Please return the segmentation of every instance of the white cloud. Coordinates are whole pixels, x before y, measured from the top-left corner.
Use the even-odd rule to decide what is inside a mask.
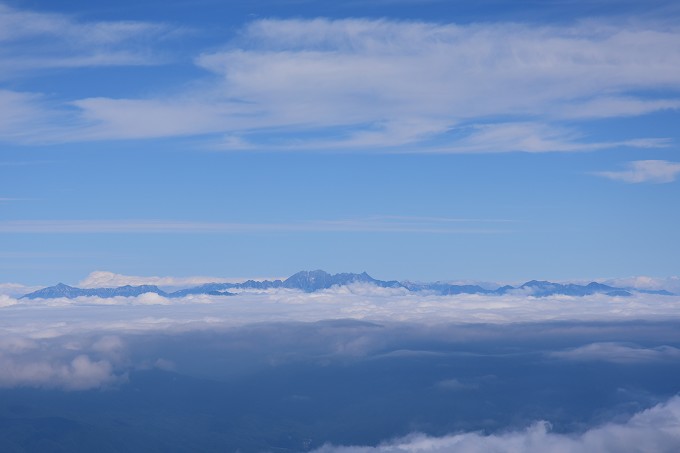
[[[0,62],[3,68],[0,78],[15,77],[24,72],[50,68],[66,68],[96,66],[129,65],[147,65],[159,62],[151,53],[147,41],[151,39],[156,40],[175,32],[165,25],[134,21],[92,22],[81,21],[63,14],[36,12],[13,8],[0,2]]]
[[[616,97],[610,96],[599,97],[588,100],[580,104],[576,102],[570,105],[560,107],[559,111],[553,112],[557,116],[561,116],[565,118],[603,118],[621,116],[636,116],[662,110],[677,110],[680,106],[680,100],[676,99],[649,100],[620,96]]]
[[[655,345],[644,348],[628,344],[608,343],[612,337],[643,343],[650,337],[635,332],[649,327],[633,327],[627,322],[633,320],[680,322],[680,297],[639,294],[629,297],[598,295],[579,297],[561,296],[538,298],[516,295],[493,296],[471,295],[444,296],[409,292],[398,288],[381,288],[370,285],[358,284],[311,293],[283,289],[264,292],[247,292],[234,296],[196,295],[171,299],[148,293],[137,297],[16,300],[5,296],[0,298],[0,361],[0,386],[50,386],[75,389],[112,385],[124,379],[125,371],[136,365],[130,361],[134,355],[126,341],[144,334],[162,338],[186,332],[227,331],[272,323],[292,323],[291,331],[298,332],[297,323],[308,323],[322,335],[308,346],[319,354],[357,358],[373,356],[376,360],[389,355],[430,354],[434,352],[411,349],[400,340],[411,338],[420,339],[412,344],[423,345],[422,338],[455,340],[487,337],[496,341],[502,337],[498,332],[544,339],[565,336],[577,338],[571,345],[580,345],[586,337],[595,343],[558,352],[552,358],[563,360],[614,360],[621,364],[680,359],[677,348],[658,345],[671,344],[676,336],[675,325],[653,328],[659,340]],[[476,382],[453,377],[432,385],[443,390],[473,389]],[[586,325],[554,324],[547,330],[541,326],[533,334],[526,329],[514,332],[517,323],[542,323],[556,321],[587,321]],[[351,334],[335,337],[337,330],[317,321],[336,320]],[[166,353],[139,358],[152,364],[160,358],[175,360]],[[612,323],[612,328],[587,324],[592,321]],[[295,342],[300,353],[308,347]]]
[[[652,66],[678,75],[680,33],[674,29],[658,30],[632,27],[622,28],[594,22],[568,27],[535,27],[517,24],[481,24],[464,26],[351,19],[335,20],[265,20],[252,23],[245,32],[239,49],[202,55],[198,64],[224,77],[223,89],[230,97],[250,102],[261,108],[272,126],[318,127],[364,125],[369,129],[351,133],[343,139],[335,137],[329,146],[397,146],[442,134],[462,123],[473,123],[490,115],[561,116],[561,107],[571,107],[570,117],[614,116],[647,113],[658,109],[677,108],[676,99],[651,101],[626,95],[629,90],[646,87],[678,87],[678,82],[665,74],[653,74]],[[565,151],[617,146],[613,143],[596,144],[563,136],[555,143],[533,132],[520,141],[514,133],[506,143],[501,134],[494,134],[493,151]],[[445,141],[448,151],[473,152],[469,144],[454,141]],[[524,128],[522,122],[504,124],[503,128]],[[601,92],[613,93],[607,98],[601,98]],[[311,146],[321,146],[321,142],[313,141]],[[478,144],[486,151],[491,146]],[[291,146],[305,145],[296,141]]]
[[[674,181],[680,173],[680,163],[661,160],[643,160],[628,162],[626,170],[616,171],[605,171],[594,173],[600,176],[613,180],[617,180],[629,183],[669,183]]]
[[[123,233],[127,232],[146,233],[180,233],[184,232],[207,233],[246,232],[250,233],[280,231],[345,231],[368,232],[402,232],[466,234],[484,234],[507,233],[508,220],[488,219],[464,219],[389,217],[371,217],[366,218],[331,220],[314,220],[291,223],[227,223],[160,220],[56,220],[0,221],[0,232],[11,233]]]
[[[121,377],[114,374],[112,365],[106,361],[94,361],[86,355],[81,354],[69,361],[63,362],[52,359],[37,359],[0,355],[0,387],[12,387],[23,386],[53,388],[60,388],[68,390],[85,390],[113,384],[120,381]]]
[[[21,79],[36,72],[54,68],[77,68],[103,66],[145,66],[163,63],[156,49],[152,49],[151,42],[156,48],[163,39],[179,32],[163,24],[132,21],[116,21],[108,22],[84,21],[62,14],[36,12],[15,8],[0,2],[0,81]],[[78,122],[73,107],[67,102],[58,98],[59,93],[46,94],[5,90],[0,90],[0,140],[13,142],[28,143],[61,142],[66,135],[71,136]]]
[[[74,329],[95,330],[103,332],[154,330],[176,326],[189,326],[243,325],[256,322],[294,321],[312,322],[330,319],[351,319],[384,322],[411,322],[431,324],[446,323],[479,323],[502,324],[521,322],[535,322],[579,320],[584,321],[604,321],[680,319],[678,308],[680,296],[659,296],[647,294],[636,294],[630,297],[614,297],[601,294],[582,297],[556,296],[535,298],[524,294],[508,294],[503,296],[466,294],[446,296],[424,293],[412,293],[400,288],[384,288],[361,284],[333,288],[313,293],[308,293],[287,289],[251,292],[245,291],[235,296],[194,295],[170,299],[150,293],[135,297],[99,298],[95,297],[19,300],[8,298],[5,309],[28,316],[45,310],[46,323],[31,321],[37,335],[62,335]],[[69,322],[64,325],[54,324],[53,318],[69,313]],[[114,306],[119,310],[110,313],[106,308]]]
[[[17,304],[17,300],[13,298],[8,295],[2,294],[0,294],[0,308],[15,305]]]
[[[617,278],[605,280],[603,283],[618,287],[627,287],[645,290],[666,290],[673,293],[680,293],[680,276],[672,276],[664,278],[644,276],[633,276],[635,277]]]
[[[663,139],[640,139],[612,142],[583,142],[581,137],[572,130],[550,126],[539,123],[516,122],[510,123],[490,124],[472,127],[464,137],[451,146],[432,150],[434,152],[468,152],[483,153],[505,151],[519,151],[536,153],[549,152],[571,152],[590,151],[618,147],[654,148],[668,146],[668,141]]]
[[[52,111],[45,106],[46,102],[43,96],[35,93],[18,92],[0,89],[0,138],[13,141],[29,140],[32,135],[42,136],[51,134],[56,126],[54,123],[59,121],[57,112]]]
[[[32,138],[20,123],[4,134],[5,139],[54,141],[145,138],[187,135],[220,134],[225,137],[214,146],[229,148],[265,148],[288,150],[349,149],[401,152],[554,152],[584,151],[624,146],[645,147],[666,145],[664,140],[655,138],[597,140],[558,125],[564,120],[640,115],[660,110],[677,109],[680,101],[674,97],[650,99],[636,93],[649,89],[660,93],[680,88],[680,29],[652,23],[613,25],[603,21],[590,21],[568,26],[543,26],[509,23],[485,23],[465,25],[379,20],[352,19],[272,20],[252,21],[225,50],[202,53],[194,63],[210,73],[191,89],[156,98],[112,98],[104,94],[63,104],[60,124],[70,124]],[[87,46],[114,42],[123,51],[128,38],[115,41],[116,29],[128,37],[163,32],[163,26],[137,23],[81,24],[62,18],[68,25],[66,35],[77,35],[84,26],[96,30]],[[97,55],[88,51],[78,64]]]
[[[664,403],[638,413],[625,423],[611,423],[590,429],[581,434],[562,434],[550,432],[550,425],[546,422],[539,422],[523,431],[514,431],[489,435],[477,433],[468,433],[454,434],[442,437],[431,437],[420,434],[416,434],[374,447],[339,447],[328,445],[314,451],[318,453],[472,453],[488,452],[501,453],[542,453],[546,452],[573,453],[641,453],[645,452],[672,453],[680,450],[680,397],[674,397]]]
[[[669,360],[674,361],[680,360],[680,349],[669,346],[662,346],[651,348],[646,348],[635,345],[611,342],[599,342],[590,344],[580,347],[563,351],[556,351],[549,354],[552,357],[562,359],[580,361],[605,361],[619,363],[645,363],[663,361]]]
[[[68,390],[84,390],[109,386],[123,382],[126,378],[127,360],[124,341],[117,335],[101,335],[88,329],[78,329],[77,335],[72,335],[66,330],[59,330],[67,326],[62,323],[53,324],[51,328],[43,324],[44,333],[36,331],[34,336],[23,326],[10,323],[0,330],[0,388],[25,387],[57,388]]]
[[[135,286],[144,285],[155,285],[161,287],[186,287],[195,286],[207,283],[233,283],[246,281],[248,278],[228,278],[199,276],[187,277],[180,277],[138,276],[133,276],[118,274],[106,271],[94,271],[76,285],[82,288],[91,288],[114,287],[129,285]],[[253,278],[261,281],[264,278]]]

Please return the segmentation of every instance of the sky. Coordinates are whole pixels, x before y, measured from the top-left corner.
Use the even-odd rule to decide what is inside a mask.
[[[355,453],[524,452],[680,452],[680,239],[680,155],[680,3],[674,0],[448,0],[121,0],[116,2],[0,0],[0,451],[202,451]],[[171,290],[205,283],[288,277],[300,270],[367,273],[380,280],[476,282],[488,288],[533,280],[600,282],[631,291],[537,297],[530,291],[448,295],[354,282],[309,293],[287,288],[233,288],[233,294],[209,293],[170,298],[151,292],[132,297],[21,298],[27,292],[61,282],[86,288],[152,284]]]
[[[516,281],[675,276],[678,272],[680,210],[675,208],[680,190],[679,124],[680,88],[680,9],[675,1],[502,1],[460,2],[393,0],[362,1],[205,1],[122,1],[110,4],[75,1],[5,1],[0,4],[0,266],[4,281],[32,285],[79,282],[93,270],[146,276],[284,277],[303,269],[368,273],[382,279]]]

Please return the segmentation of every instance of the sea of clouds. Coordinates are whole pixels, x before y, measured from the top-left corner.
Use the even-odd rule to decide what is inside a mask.
[[[440,295],[410,292],[402,288],[381,288],[368,284],[358,284],[309,293],[286,289],[261,291],[247,290],[233,296],[198,295],[169,299],[150,292],[136,297],[56,299],[22,299],[10,294],[0,295],[0,388],[36,388],[68,391],[113,390],[127,383],[131,372],[156,369],[219,379],[296,361],[366,361],[441,354],[508,354],[499,348],[509,340],[532,345],[532,353],[547,361],[570,363],[607,363],[636,367],[680,361],[680,296],[665,296],[637,293],[630,297],[614,297],[601,294],[582,297],[558,296],[538,298],[521,294],[497,295]],[[537,420],[526,428],[491,433],[457,432],[440,437],[416,433],[371,447],[326,445],[317,452],[535,452],[599,452],[676,451],[680,446],[680,399],[673,397],[667,400],[647,399],[646,408],[623,420],[617,419],[573,433],[552,432],[548,421]],[[482,383],[453,377],[432,384],[449,392],[479,389]],[[434,343],[447,345],[444,350],[413,346]],[[470,352],[464,348],[472,342],[487,349]],[[202,356],[196,357],[191,348],[200,343]],[[229,364],[220,369],[216,358],[223,359]]]

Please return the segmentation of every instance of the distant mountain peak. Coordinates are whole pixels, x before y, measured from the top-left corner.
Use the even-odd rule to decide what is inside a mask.
[[[619,288],[592,281],[585,285],[569,283],[564,284],[541,280],[531,280],[517,287],[506,285],[493,290],[487,289],[477,285],[462,285],[443,282],[422,283],[376,280],[365,271],[358,273],[344,273],[332,274],[320,269],[299,271],[283,281],[279,280],[247,281],[239,283],[209,283],[169,293],[165,292],[154,285],[143,285],[135,286],[127,285],[114,288],[78,288],[61,283],[32,292],[22,297],[27,299],[50,298],[74,298],[83,296],[106,297],[133,297],[145,293],[154,293],[166,297],[182,297],[194,294],[204,294],[220,296],[235,295],[228,289],[265,290],[280,288],[286,288],[300,290],[309,293],[334,287],[355,284],[369,284],[385,288],[401,288],[414,292],[425,291],[441,295],[472,294],[489,294],[502,295],[518,290],[530,291],[530,296],[543,297],[555,295],[582,296],[601,294],[618,297],[629,297],[635,292],[644,292],[661,295],[674,295],[667,291],[647,291],[628,288]]]

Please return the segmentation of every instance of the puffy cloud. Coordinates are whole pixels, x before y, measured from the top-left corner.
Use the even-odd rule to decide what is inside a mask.
[[[10,306],[15,305],[17,304],[17,300],[9,296],[4,294],[0,294],[0,308],[2,307],[6,307]]]
[[[126,362],[124,341],[117,335],[94,335],[91,329],[75,329],[75,336],[72,329],[58,329],[66,327],[63,323],[53,324],[51,333],[49,325],[44,324],[36,329],[28,329],[13,322],[2,326],[0,330],[0,388],[27,387],[54,388],[69,390],[84,390],[115,385],[124,381],[126,377],[125,370]]]
[[[668,401],[636,414],[625,423],[611,423],[590,429],[581,434],[562,434],[550,432],[550,423],[540,421],[523,431],[516,431],[487,435],[476,433],[464,433],[438,437],[416,434],[374,447],[340,447],[328,445],[314,451],[318,453],[434,453],[442,452],[473,453],[489,452],[502,453],[539,453],[548,452],[571,453],[639,453],[652,451],[660,453],[670,453],[680,450],[680,397],[675,396]]]
[[[556,351],[549,354],[551,357],[569,360],[582,361],[605,361],[619,363],[642,363],[655,362],[669,360],[680,360],[680,349],[669,346],[662,346],[651,348],[646,348],[635,345],[612,342],[604,342],[600,343],[594,343],[579,347],[563,351]]]
[[[61,388],[67,390],[85,390],[114,384],[120,381],[123,377],[114,374],[112,365],[106,360],[93,361],[89,356],[82,354],[65,363],[52,359],[37,359],[0,355],[0,387],[17,387],[22,386],[52,388]]]
[[[619,171],[603,171],[595,174],[609,179],[622,181],[629,183],[669,183],[675,181],[680,171],[680,163],[661,160],[642,160],[629,162],[626,166],[628,169]]]

